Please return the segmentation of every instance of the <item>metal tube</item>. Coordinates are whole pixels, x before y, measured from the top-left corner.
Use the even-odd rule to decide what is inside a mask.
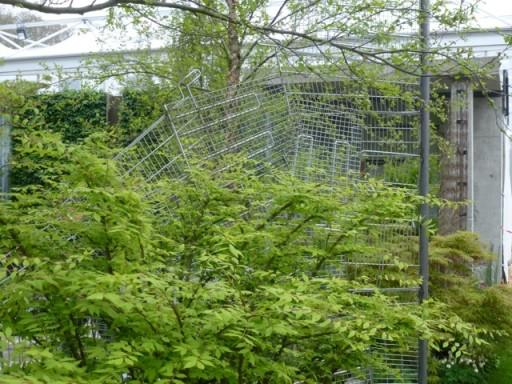
[[[9,190],[9,166],[11,147],[11,139],[10,122],[6,115],[0,115],[0,194],[0,200],[7,199],[7,194]]]
[[[430,0],[420,0],[420,36],[422,51],[420,55],[421,76],[420,79],[421,106],[420,115],[420,170],[419,191],[421,196],[427,196],[429,192],[429,166],[430,144],[430,133],[429,129],[430,123],[429,107],[430,99],[430,83],[429,60],[428,52],[430,48]],[[420,271],[422,281],[419,296],[420,303],[427,299],[429,295],[428,290],[429,273],[428,256],[428,235],[426,221],[429,215],[429,208],[427,203],[423,202],[420,208],[420,236],[419,243]],[[418,380],[419,384],[427,384],[428,368],[428,345],[426,340],[419,340],[419,359]]]

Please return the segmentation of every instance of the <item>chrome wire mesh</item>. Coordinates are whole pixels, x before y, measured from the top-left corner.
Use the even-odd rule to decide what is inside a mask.
[[[357,369],[355,370],[351,370],[349,371],[345,370],[339,371],[334,373],[332,383],[335,384],[373,384],[372,377],[372,371],[368,369]]]
[[[372,355],[378,363],[375,367],[363,367],[347,370],[339,370],[334,373],[330,379],[322,382],[334,384],[418,384],[417,372],[418,364],[418,359],[417,340],[412,340],[408,341],[407,345],[398,345],[396,342],[381,340],[374,345],[367,353]],[[303,382],[297,382],[294,384],[303,384]]]
[[[372,384],[418,384],[418,357],[417,340],[410,340],[408,346],[399,346],[396,342],[382,340],[374,346],[372,352],[378,356],[383,366],[372,370]]]
[[[394,342],[381,340],[367,352],[375,356],[375,361],[379,361],[379,366],[368,368],[360,368],[348,370],[341,370],[333,373],[332,384],[418,384],[417,372],[418,358],[417,343],[414,339],[404,346],[400,346]]]
[[[383,83],[388,88],[395,88],[398,96],[385,96],[379,88],[382,84],[362,89],[352,79],[332,77],[325,79],[315,75],[293,74],[270,77],[209,93],[197,88],[199,73],[193,71],[181,85],[182,99],[166,106],[167,113],[145,131],[117,157],[127,173],[139,172],[148,182],[160,177],[181,178],[190,159],[217,162],[220,168],[228,166],[225,154],[244,153],[248,158],[267,163],[290,172],[299,178],[327,183],[339,182],[341,180],[361,180],[369,175],[376,176],[382,173],[382,165],[391,159],[400,161],[417,156],[418,149],[417,128],[417,114],[414,96],[414,87],[405,83]]]
[[[370,286],[372,288],[365,288],[353,289],[354,293],[367,296],[375,295],[376,291],[389,297],[398,305],[407,305],[418,304],[418,278],[419,274],[418,255],[418,230],[415,222],[407,220],[396,220],[388,219],[384,221],[367,223],[365,230],[354,233],[347,243],[351,245],[335,256],[325,260],[318,274],[320,276],[334,276]],[[346,229],[331,229],[324,229],[331,232],[347,233]],[[336,234],[331,238],[336,239]]]

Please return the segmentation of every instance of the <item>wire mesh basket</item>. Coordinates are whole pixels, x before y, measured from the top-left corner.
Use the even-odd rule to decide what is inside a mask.
[[[417,340],[410,340],[406,346],[401,346],[394,342],[382,340],[373,347],[372,353],[376,354],[381,360],[382,366],[372,370],[372,384],[418,384],[418,345]]]
[[[410,340],[407,345],[401,346],[394,342],[381,340],[367,352],[375,356],[374,360],[379,362],[379,366],[369,367],[360,367],[347,370],[339,370],[333,373],[331,377],[325,381],[334,384],[417,384],[418,352],[416,340]],[[297,382],[294,384],[303,384],[303,382]]]
[[[196,88],[200,75],[199,71],[192,71],[181,84],[182,100],[166,105],[166,113],[127,147],[118,157],[127,174],[139,172],[148,182],[161,177],[181,178],[190,160],[217,162],[220,168],[229,166],[225,155],[236,152],[258,161],[265,162],[303,179],[331,184],[342,180],[360,180],[369,175],[378,175],[387,161],[404,161],[418,156],[417,114],[415,86],[406,83],[378,82],[371,88],[361,86],[353,79],[337,77],[325,78],[310,74],[292,74],[269,77],[213,92],[205,92]],[[380,86],[395,90],[397,96],[385,96]]]

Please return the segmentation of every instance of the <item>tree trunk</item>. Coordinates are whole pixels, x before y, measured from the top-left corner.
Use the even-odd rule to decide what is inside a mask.
[[[227,84],[229,87],[239,85],[241,72],[241,48],[239,32],[237,28],[238,13],[237,9],[238,5],[238,0],[226,0],[228,8],[228,15],[229,19],[227,29],[228,66],[228,71]]]
[[[228,13],[229,19],[227,27],[227,48],[228,54],[227,95],[228,103],[225,111],[227,116],[235,114],[239,106],[235,97],[237,93],[237,87],[240,83],[241,69],[241,45],[237,22],[238,18],[238,11],[237,9],[239,0],[225,0],[228,7]],[[229,147],[235,148],[240,136],[240,128],[238,122],[228,118],[226,124],[226,134],[225,139]]]
[[[471,156],[469,143],[472,138],[472,91],[468,81],[456,82],[451,85],[450,108],[450,118],[445,127],[444,137],[450,143],[453,153],[449,154],[443,153],[441,159],[441,174],[440,197],[449,201],[462,203],[473,198],[471,191],[470,156]],[[472,217],[470,205],[464,204],[456,208],[446,207],[441,208],[439,214],[439,233],[444,236],[460,230],[471,230]]]

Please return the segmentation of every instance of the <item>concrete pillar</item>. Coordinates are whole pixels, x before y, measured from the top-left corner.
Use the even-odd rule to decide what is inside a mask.
[[[491,105],[487,97],[480,97],[475,100],[474,152],[475,156],[474,177],[474,231],[479,233],[481,241],[488,245],[490,250],[497,255],[501,254],[502,238],[502,211],[503,175],[502,165],[504,153],[503,134],[498,123],[500,111],[495,107],[500,105],[500,98],[496,97],[492,99],[495,105]]]

